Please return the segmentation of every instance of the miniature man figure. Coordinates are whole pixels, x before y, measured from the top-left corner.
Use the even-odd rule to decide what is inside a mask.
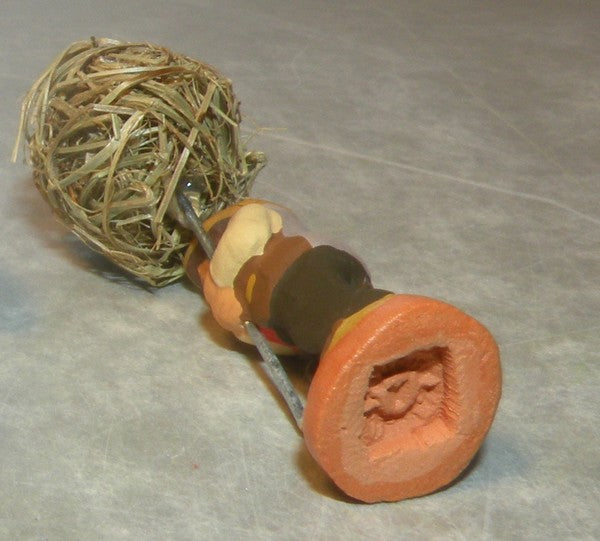
[[[244,342],[252,343],[245,322],[250,322],[265,336],[274,352],[292,354],[302,352],[320,355],[318,368],[312,380],[300,424],[308,450],[338,486],[349,495],[367,502],[398,500],[430,493],[450,483],[464,470],[480,446],[491,425],[500,396],[501,380],[498,349],[492,335],[476,320],[447,303],[420,296],[395,294],[374,288],[362,263],[347,251],[317,241],[304,231],[286,208],[260,201],[246,200],[214,215],[203,224],[215,248],[210,261],[199,246],[192,244],[185,258],[186,272],[200,286],[217,322]]]

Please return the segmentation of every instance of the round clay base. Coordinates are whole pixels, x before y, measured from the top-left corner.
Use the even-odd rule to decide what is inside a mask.
[[[407,295],[394,295],[371,311],[324,353],[310,387],[303,422],[304,439],[311,454],[338,486],[347,494],[365,502],[394,501],[428,494],[450,483],[463,471],[479,448],[493,420],[501,392],[501,375],[498,348],[491,334],[476,320],[450,305],[430,298]]]

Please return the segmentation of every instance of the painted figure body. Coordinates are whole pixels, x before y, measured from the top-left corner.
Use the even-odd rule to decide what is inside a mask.
[[[194,244],[186,258],[186,270],[193,280],[201,283],[205,297],[217,321],[243,341],[250,342],[242,323],[247,320],[255,324],[278,352],[321,354],[342,322],[348,320],[391,293],[373,287],[366,269],[358,259],[346,251],[330,245],[317,243],[307,234],[301,234],[296,218],[286,209],[269,203],[249,200],[244,204],[233,206],[211,218],[205,226],[216,247],[211,261],[204,260],[200,247]]]
[[[492,336],[480,323],[451,305],[425,297],[395,294],[374,287],[362,263],[349,252],[319,241],[302,227],[288,209],[265,201],[247,200],[216,213],[203,224],[215,250],[210,260],[200,246],[192,244],[185,258],[186,273],[201,288],[217,322],[244,342],[259,344],[249,334],[248,322],[267,340],[274,352],[288,354],[303,352],[319,355],[319,366],[311,382],[303,415],[296,416],[311,454],[342,490],[363,501],[397,500],[427,494],[451,482],[466,467],[481,444],[493,420],[500,395],[501,380],[498,350]]]

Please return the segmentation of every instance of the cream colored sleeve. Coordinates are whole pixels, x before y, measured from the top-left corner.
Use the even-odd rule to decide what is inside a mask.
[[[234,214],[229,223],[216,248],[210,263],[210,273],[215,283],[220,287],[233,287],[234,280],[244,263],[253,256],[260,255],[264,252],[264,248],[271,235],[281,230],[282,226],[282,216],[275,211],[257,203],[252,203],[244,206]]]

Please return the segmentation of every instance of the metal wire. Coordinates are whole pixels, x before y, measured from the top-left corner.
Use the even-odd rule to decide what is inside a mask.
[[[301,429],[303,416],[304,406],[302,401],[290,381],[278,357],[273,351],[265,337],[251,321],[245,321],[244,325],[251,339],[262,357],[264,369],[286,403],[299,429]],[[189,226],[209,259],[214,255],[214,247],[212,241],[195,212],[189,200],[184,193],[178,192],[177,198],[180,208],[186,216]]]
[[[279,359],[272,349],[264,336],[252,322],[246,321],[244,325],[248,333],[259,352],[264,362],[264,368],[286,403],[299,429],[301,429],[304,409],[304,406],[299,396],[296,392],[287,375]]]
[[[204,229],[189,200],[184,193],[180,192],[177,195],[177,199],[180,208],[186,216],[189,226],[209,259],[214,255],[214,247],[211,239]]]

